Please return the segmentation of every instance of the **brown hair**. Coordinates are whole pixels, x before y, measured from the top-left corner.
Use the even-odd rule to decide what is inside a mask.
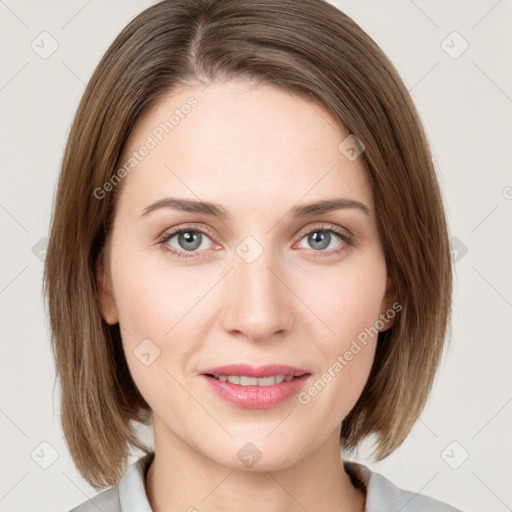
[[[149,451],[133,430],[133,421],[149,424],[151,412],[132,379],[122,349],[119,324],[109,325],[102,319],[95,276],[97,260],[105,257],[117,197],[122,184],[100,201],[93,193],[114,175],[128,135],[139,115],[175,87],[205,83],[221,78],[240,78],[262,82],[304,96],[324,106],[348,133],[356,135],[364,144],[363,161],[374,192],[376,211],[388,269],[402,308],[391,328],[380,334],[374,363],[367,383],[357,403],[342,422],[342,447],[353,451],[364,437],[375,435],[374,459],[385,458],[402,443],[425,405],[441,357],[451,310],[452,275],[448,236],[442,200],[428,143],[412,99],[391,62],[374,42],[352,19],[324,0],[165,0],[145,10],[128,24],[111,45],[91,77],[78,108],[66,145],[55,201],[44,275],[57,376],[61,383],[61,421],[70,452],[81,475],[97,489],[118,483],[133,447]]]

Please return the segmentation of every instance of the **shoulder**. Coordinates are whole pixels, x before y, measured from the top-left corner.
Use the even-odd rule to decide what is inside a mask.
[[[121,512],[118,489],[117,486],[106,490],[72,509],[68,512],[98,512],[98,510],[105,512]]]
[[[130,466],[117,485],[101,492],[92,498],[72,509],[68,512],[129,512],[135,510],[138,512],[151,512],[151,508],[146,496],[144,482],[144,476],[154,456],[154,452],[150,452],[140,458]]]
[[[365,512],[379,512],[383,510],[390,512],[462,512],[462,511],[448,504],[422,494],[413,492],[399,488],[389,480],[379,473],[373,471],[361,464],[354,462],[344,462],[344,467],[352,479],[362,483],[366,488],[367,495]]]

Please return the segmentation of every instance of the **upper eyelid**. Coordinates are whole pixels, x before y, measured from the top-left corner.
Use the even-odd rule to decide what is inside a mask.
[[[204,234],[205,233],[214,239],[215,237],[212,230],[203,226],[191,224],[192,225],[181,225],[175,228],[170,228],[164,231],[163,234],[158,237],[160,240],[164,239],[168,239],[182,232],[189,231],[196,231],[200,232]]]
[[[330,225],[326,225],[329,223],[323,223],[315,223],[304,228],[298,231],[295,236],[303,236],[310,233],[310,232],[315,230],[315,229],[335,232],[337,234],[341,236],[352,237],[352,234],[345,228],[339,227],[332,223]]]

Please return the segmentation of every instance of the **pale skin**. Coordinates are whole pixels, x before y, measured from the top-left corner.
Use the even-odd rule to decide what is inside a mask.
[[[136,385],[152,409],[156,457],[145,479],[146,494],[154,512],[201,511],[364,511],[366,494],[353,485],[343,466],[339,446],[340,424],[362,393],[373,362],[377,340],[376,335],[307,405],[299,402],[296,395],[273,408],[254,410],[240,408],[214,394],[199,375],[204,368],[234,363],[259,365],[281,363],[310,371],[306,390],[350,347],[353,340],[390,308],[396,298],[387,270],[376,218],[373,193],[360,157],[351,162],[337,148],[348,134],[317,104],[267,85],[232,80],[174,90],[140,118],[129,136],[125,155],[141,147],[155,128],[192,96],[197,99],[197,106],[174,127],[124,179],[112,231],[110,261],[111,287],[97,268],[103,317],[109,324],[120,323],[126,359]],[[230,214],[228,218],[161,208],[141,217],[145,208],[159,199],[172,197],[218,203]],[[366,205],[368,213],[354,206],[294,219],[289,210],[298,205],[335,198],[347,198]],[[161,245],[159,239],[173,228],[188,228],[203,240],[198,248],[187,251],[176,234]],[[159,348],[161,354],[147,367],[133,353],[145,338]],[[263,251],[251,264],[241,257],[236,248],[250,235]],[[349,244],[332,232],[325,249],[313,244],[308,234],[332,228],[352,237]],[[236,454],[249,441],[263,454],[254,466],[248,469]],[[179,257],[163,250],[164,244],[191,257]]]

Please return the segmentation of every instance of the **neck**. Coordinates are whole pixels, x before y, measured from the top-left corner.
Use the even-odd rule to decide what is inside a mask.
[[[364,512],[366,496],[363,491],[355,487],[344,469],[339,450],[339,438],[336,433],[314,452],[287,468],[274,471],[247,471],[220,465],[195,450],[169,431],[154,414],[153,422],[155,445],[155,457],[147,472],[145,481],[146,491],[153,512],[214,512],[218,511],[229,512],[243,510],[249,512],[264,510],[270,512],[326,512],[331,511]]]

